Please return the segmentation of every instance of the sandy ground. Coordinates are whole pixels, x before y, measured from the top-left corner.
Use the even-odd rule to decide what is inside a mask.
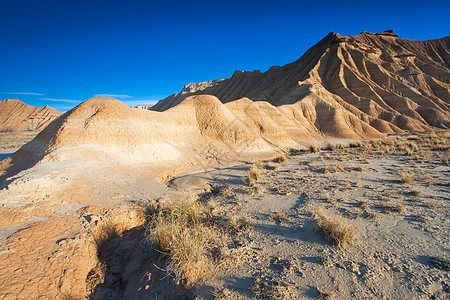
[[[333,299],[448,299],[450,292],[450,280],[448,270],[432,261],[436,256],[448,260],[450,246],[449,229],[449,179],[448,150],[431,149],[408,154],[398,149],[374,146],[370,149],[352,148],[295,153],[284,163],[264,162],[258,163],[259,179],[252,185],[244,184],[242,178],[248,175],[251,164],[243,164],[175,178],[166,185],[152,181],[141,165],[122,169],[116,166],[89,168],[89,173],[64,168],[64,164],[39,166],[0,191],[0,299],[81,299],[90,294],[92,299],[209,299],[213,298],[244,299],[262,298],[285,299],[313,299],[319,297]],[[146,254],[146,229],[131,222],[134,209],[169,194],[182,192],[207,195],[211,188],[228,191],[211,195],[218,204],[217,214],[242,216],[250,220],[251,228],[233,234],[234,252],[230,259],[190,287],[177,286],[165,269],[165,260]],[[341,215],[354,225],[357,236],[345,249],[334,245],[317,227],[312,215],[321,208],[329,213]],[[103,220],[115,220],[113,216],[119,216],[130,224],[123,233],[108,242],[109,255],[99,252],[92,234]],[[413,175],[406,183],[401,181],[402,173]],[[411,143],[419,143],[421,138],[411,137]]]

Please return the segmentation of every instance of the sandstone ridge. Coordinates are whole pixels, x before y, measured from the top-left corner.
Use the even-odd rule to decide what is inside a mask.
[[[151,110],[163,111],[176,105],[190,95],[207,94],[214,95],[225,103],[245,97],[255,101],[265,101],[277,107],[288,104],[301,103],[307,95],[315,94],[319,89],[322,94],[315,96],[328,103],[338,103],[354,116],[382,132],[405,130],[424,131],[432,127],[449,128],[450,74],[450,37],[424,41],[413,41],[400,38],[391,30],[380,33],[371,33],[365,32],[355,36],[342,36],[336,33],[329,34],[305,53],[301,58],[294,62],[281,67],[273,67],[263,73],[257,71],[249,72],[237,71],[230,77],[213,86],[195,92],[175,94],[157,103]]]
[[[0,102],[0,129],[22,130],[29,129],[33,130],[45,128],[50,122],[61,114],[53,108],[48,106],[42,107],[38,107],[30,106],[17,99],[7,99]]]

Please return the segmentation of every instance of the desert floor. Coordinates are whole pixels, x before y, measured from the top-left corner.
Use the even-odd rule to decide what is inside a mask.
[[[143,175],[137,179],[108,178],[108,186],[90,186],[88,181],[73,179],[69,185],[34,195],[31,188],[18,190],[13,187],[0,191],[0,299],[44,299],[49,298],[76,299],[88,296],[93,299],[212,299],[314,299],[446,299],[450,293],[449,262],[450,237],[449,233],[449,133],[400,136],[374,141],[332,143],[323,147],[281,156],[273,161],[242,163],[230,167],[180,176],[164,184],[152,183]]]

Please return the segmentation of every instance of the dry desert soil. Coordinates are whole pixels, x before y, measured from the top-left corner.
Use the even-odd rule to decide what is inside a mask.
[[[234,164],[180,176],[164,184],[153,183],[143,175],[108,179],[109,186],[83,190],[80,182],[77,189],[58,184],[63,192],[57,197],[48,197],[42,189],[38,198],[34,192],[14,191],[14,187],[2,190],[0,209],[0,299],[314,299],[448,299],[450,293],[449,260],[450,238],[449,233],[449,132],[410,134],[368,141],[333,141],[278,157],[273,160]],[[107,176],[104,169],[91,176]],[[50,165],[42,174],[52,173]]]

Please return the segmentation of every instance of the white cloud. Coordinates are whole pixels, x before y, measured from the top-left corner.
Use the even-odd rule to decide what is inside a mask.
[[[127,100],[123,101],[127,106],[145,105],[152,105],[156,104],[159,100],[138,100],[126,101]]]
[[[128,95],[111,94],[97,94],[93,96],[96,97],[109,97],[113,98],[124,99],[133,98],[132,96]]]
[[[25,92],[2,92],[1,94],[19,95],[24,95],[39,96],[43,96],[45,95],[41,93]]]
[[[47,98],[41,98],[41,100],[51,101],[53,102],[57,102],[74,103],[79,103],[82,101],[77,100],[67,99],[63,99]]]

